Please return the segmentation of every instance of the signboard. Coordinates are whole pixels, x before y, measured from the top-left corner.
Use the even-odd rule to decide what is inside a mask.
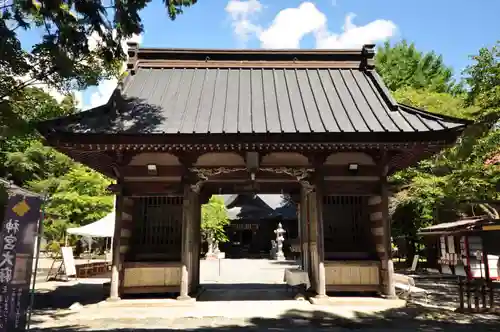
[[[40,197],[15,194],[10,196],[5,211],[5,215],[0,234],[0,332],[14,332],[25,331],[27,312],[30,300],[30,285],[32,273],[34,250],[37,234],[38,222],[40,218],[40,212],[42,201]]]
[[[61,253],[63,260],[64,267],[66,275],[67,276],[76,276],[76,268],[74,260],[73,249],[72,247],[61,247]]]

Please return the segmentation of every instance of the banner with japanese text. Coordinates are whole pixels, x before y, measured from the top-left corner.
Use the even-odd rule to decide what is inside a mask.
[[[2,225],[0,241],[0,332],[14,332],[25,331],[27,312],[30,300],[30,287],[34,254],[42,201],[41,197],[16,194],[10,196],[5,211],[4,221]]]

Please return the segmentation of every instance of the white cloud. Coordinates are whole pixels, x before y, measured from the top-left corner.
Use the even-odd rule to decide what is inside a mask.
[[[309,2],[305,2],[296,8],[287,8],[282,10],[277,14],[272,23],[268,28],[262,31],[258,37],[263,48],[300,48],[300,42],[306,35],[325,28],[327,20],[326,15],[319,11],[313,3]]]
[[[261,12],[263,7],[259,0],[250,0],[246,1],[240,0],[230,0],[226,6],[225,11],[229,14],[235,34],[242,43],[246,43],[251,36],[259,33],[261,29],[259,25],[252,23],[252,19],[256,16],[257,13]]]
[[[233,29],[239,39],[245,41],[252,37],[256,37],[260,42],[262,48],[300,48],[300,44],[304,37],[312,34],[315,39],[315,47],[336,49],[341,48],[358,48],[364,44],[371,43],[388,39],[396,33],[397,29],[396,25],[390,20],[377,19],[362,26],[358,26],[353,23],[356,14],[351,13],[346,16],[345,21],[340,33],[335,33],[329,30],[327,16],[316,7],[314,3],[307,1],[294,8],[286,8],[280,11],[269,26],[265,28],[255,22],[255,14],[259,13],[263,7],[258,0],[229,0],[226,10],[233,22]]]
[[[356,15],[353,13],[349,13],[346,17],[342,33],[338,34],[333,33],[327,30],[326,26],[320,29],[316,30],[315,34],[316,40],[316,47],[323,49],[354,48],[358,48],[365,44],[373,43],[377,41],[388,39],[396,33],[397,29],[396,25],[392,21],[379,19],[371,22],[363,26],[357,26],[352,22]]]
[[[116,78],[105,80],[98,85],[97,91],[91,94],[90,99],[90,105],[84,105],[85,109],[97,107],[107,103],[111,95],[117,86],[118,82],[119,81]]]

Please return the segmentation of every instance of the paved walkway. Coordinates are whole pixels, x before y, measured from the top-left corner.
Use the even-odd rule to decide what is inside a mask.
[[[268,301],[293,300],[293,293],[286,290],[283,280],[284,272],[285,268],[293,268],[298,266],[295,261],[276,261],[265,259],[223,259],[219,260],[201,260],[200,281],[203,286],[204,291],[197,301]]]
[[[39,291],[35,305],[36,310],[33,316],[33,325],[36,331],[72,332],[81,331],[111,331],[168,332],[176,330],[207,331],[262,331],[275,330],[298,331],[348,331],[362,329],[373,331],[461,331],[474,326],[474,331],[500,331],[498,317],[487,315],[462,315],[440,309],[417,307],[400,308],[403,303],[371,298],[335,298],[329,306],[312,305],[308,302],[292,300],[291,293],[286,291],[282,281],[285,268],[295,266],[294,262],[280,262],[265,260],[225,259],[220,261],[203,261],[201,267],[201,280],[207,289],[196,302],[180,302],[173,299],[146,299],[124,300],[117,303],[102,302],[106,295],[102,290],[102,284],[106,279],[83,280],[66,283],[46,283],[38,285]],[[76,301],[84,305],[68,309]]]

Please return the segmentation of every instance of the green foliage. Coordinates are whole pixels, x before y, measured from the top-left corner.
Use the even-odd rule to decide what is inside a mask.
[[[7,176],[16,183],[20,183],[45,176],[57,168],[54,164],[61,163],[66,164],[71,163],[69,159],[40,143],[40,138],[34,127],[36,121],[72,114],[75,112],[75,104],[73,96],[69,96],[60,103],[41,89],[35,88],[24,88],[23,93],[10,98],[10,103],[0,103],[4,110],[0,112],[0,141],[1,145],[0,156],[0,175]],[[66,172],[67,167],[61,169]]]
[[[4,129],[1,136],[2,142],[2,148],[0,156],[0,177],[8,178],[18,185],[37,192],[49,194],[49,201],[46,206],[46,215],[44,227],[44,235],[48,242],[48,250],[56,250],[63,243],[65,232],[68,227],[84,225],[99,219],[111,211],[113,198],[106,192],[106,188],[111,182],[103,176],[79,164],[52,148],[43,145],[40,137],[35,130],[33,125],[35,121],[71,114],[75,111],[74,106],[74,100],[70,97],[59,103],[42,90],[34,88],[25,88],[24,93],[14,96],[8,106],[15,110],[15,117],[8,119],[4,118],[0,119],[0,126]],[[18,126],[12,126],[9,121],[16,118]]]
[[[419,247],[418,229],[437,223],[453,221],[465,216],[486,214],[498,218],[498,212],[488,202],[500,199],[498,188],[500,181],[500,167],[487,162],[500,150],[500,130],[493,124],[498,123],[500,104],[499,84],[500,80],[499,57],[498,46],[491,49],[481,49],[478,56],[471,57],[475,61],[465,72],[467,76],[465,80],[470,89],[466,92],[457,91],[451,80],[443,80],[447,75],[445,70],[430,71],[427,75],[418,74],[414,77],[419,52],[404,43],[394,45],[394,49],[385,48],[386,55],[382,54],[378,61],[383,62],[382,75],[392,89],[394,97],[401,103],[407,104],[439,114],[472,120],[474,124],[466,130],[456,145],[443,151],[432,158],[422,161],[417,165],[394,174],[391,178],[395,191],[390,204],[394,236],[404,235],[407,240],[411,256],[414,250]],[[445,84],[437,84],[435,79],[441,71],[445,73],[437,82],[448,82]],[[392,65],[400,69],[391,69]]]
[[[490,49],[485,48],[480,49],[478,55],[472,56],[472,58],[475,62],[475,64],[466,68],[465,73],[469,76],[465,79],[470,88],[468,102],[471,104],[476,104],[484,111],[488,114],[492,112],[496,113],[497,120],[500,109],[500,40],[497,44]]]
[[[110,2],[111,6],[101,1],[47,0],[10,0],[0,6],[0,59],[0,99],[22,93],[22,89],[34,82],[41,82],[61,90],[82,89],[90,85],[95,85],[102,79],[117,75],[125,58],[123,47],[123,41],[144,31],[139,12],[151,2],[150,0],[128,1],[120,1]],[[174,19],[181,13],[183,8],[194,4],[197,0],[164,0],[169,18]],[[42,36],[35,45],[23,45],[19,34],[21,30],[34,30]]]
[[[442,57],[433,52],[425,53],[418,51],[413,43],[409,44],[404,40],[392,45],[388,42],[378,48],[375,60],[377,70],[390,90],[394,91],[399,89],[408,87],[418,89],[424,88],[436,92],[461,92],[461,85],[456,85],[452,77],[453,74],[451,68],[445,66]]]
[[[419,108],[424,109],[432,113],[466,119],[473,119],[479,107],[472,106],[466,107],[465,102],[467,96],[465,94],[455,95],[456,96],[443,92],[437,92],[424,88],[418,89],[410,87],[403,87],[393,92],[394,98],[400,103],[413,106]]]
[[[50,199],[46,206],[45,233],[48,242],[58,241],[62,241],[67,228],[84,225],[100,219],[106,215],[112,210],[113,204],[113,199],[106,190],[107,186],[112,183],[100,174],[91,170],[86,167],[76,164],[69,172],[58,178],[50,178],[39,181],[28,182],[28,186],[35,191],[49,193]]]
[[[202,206],[202,218],[201,227],[202,233],[205,238],[211,238],[216,241],[221,242],[227,242],[228,239],[225,233],[224,227],[230,223],[227,210],[223,198],[213,195],[210,199],[208,203]]]

